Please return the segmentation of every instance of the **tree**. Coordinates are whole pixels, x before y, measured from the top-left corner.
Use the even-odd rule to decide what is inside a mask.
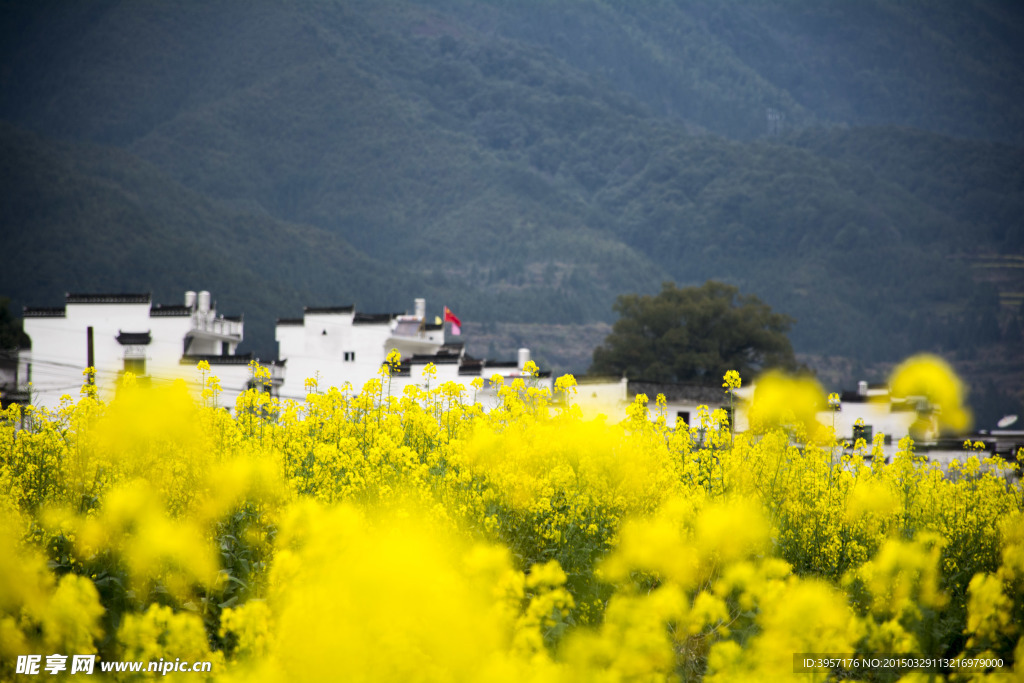
[[[786,334],[794,320],[788,316],[773,312],[769,306],[753,295],[740,295],[737,287],[709,280],[701,287],[677,288],[673,282],[664,282],[660,293],[654,296],[620,295],[613,307],[620,317],[603,344],[594,351],[591,373],[618,375],[658,382],[719,381],[728,370],[736,370],[746,377],[768,367],[794,368],[796,364],[792,348]]]

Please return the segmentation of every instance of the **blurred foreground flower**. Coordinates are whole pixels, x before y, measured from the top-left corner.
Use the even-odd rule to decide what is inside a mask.
[[[778,371],[771,371],[764,374],[756,384],[752,401],[749,411],[749,419],[752,430],[762,432],[773,427],[793,427],[802,428],[808,436],[814,437],[821,425],[817,422],[816,413],[826,408],[825,394],[817,381],[810,377],[793,377]]]
[[[900,397],[924,397],[935,412],[941,430],[954,432],[963,432],[970,428],[972,420],[971,412],[963,404],[966,393],[965,388],[949,364],[939,357],[928,354],[921,354],[907,359],[894,370],[889,382],[892,395]]]

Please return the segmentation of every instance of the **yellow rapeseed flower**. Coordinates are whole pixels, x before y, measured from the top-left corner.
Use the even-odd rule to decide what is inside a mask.
[[[751,426],[756,431],[765,431],[773,426],[792,427],[799,427],[810,437],[815,437],[820,427],[815,415],[826,406],[824,393],[817,381],[810,377],[793,377],[778,371],[770,371],[760,377],[755,387],[752,403],[748,414]]]
[[[926,399],[929,405],[936,411],[939,424],[943,429],[954,432],[963,432],[970,428],[972,418],[969,409],[963,404],[966,393],[965,387],[949,364],[937,356],[929,354],[921,354],[908,359],[895,368],[889,380],[891,395],[898,397],[920,397]]]

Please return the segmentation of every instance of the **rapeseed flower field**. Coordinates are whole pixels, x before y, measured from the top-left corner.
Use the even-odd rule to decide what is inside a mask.
[[[734,434],[725,411],[703,411],[700,429],[668,429],[664,419],[650,420],[646,397],[638,397],[622,423],[582,417],[570,375],[557,380],[553,393],[520,379],[502,387],[486,410],[455,383],[436,385],[432,376],[394,396],[387,363],[367,386],[322,389],[311,379],[305,402],[279,401],[256,388],[241,396],[230,414],[220,403],[218,380],[201,366],[194,382],[142,389],[127,374],[113,400],[101,403],[90,385],[55,411],[11,406],[0,420],[0,680],[82,676],[51,655],[94,655],[93,661],[209,662],[209,670],[103,671],[97,663],[93,675],[110,680],[255,681],[624,681],[1024,680],[1024,495],[1007,466],[966,455],[948,475],[918,456],[908,438],[890,463],[876,442],[843,449],[830,429],[812,418],[827,401],[813,382],[769,375],[755,394],[750,431]],[[904,367],[902,381],[939,394],[946,415],[962,423],[956,377],[919,362]],[[739,387],[742,379],[731,371],[722,390]],[[254,365],[255,386],[268,374]]]

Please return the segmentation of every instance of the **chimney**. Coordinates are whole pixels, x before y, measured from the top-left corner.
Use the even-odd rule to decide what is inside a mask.
[[[530,350],[527,348],[519,348],[518,351],[518,356],[517,360],[518,368],[521,372],[523,370],[526,364],[530,359]]]

